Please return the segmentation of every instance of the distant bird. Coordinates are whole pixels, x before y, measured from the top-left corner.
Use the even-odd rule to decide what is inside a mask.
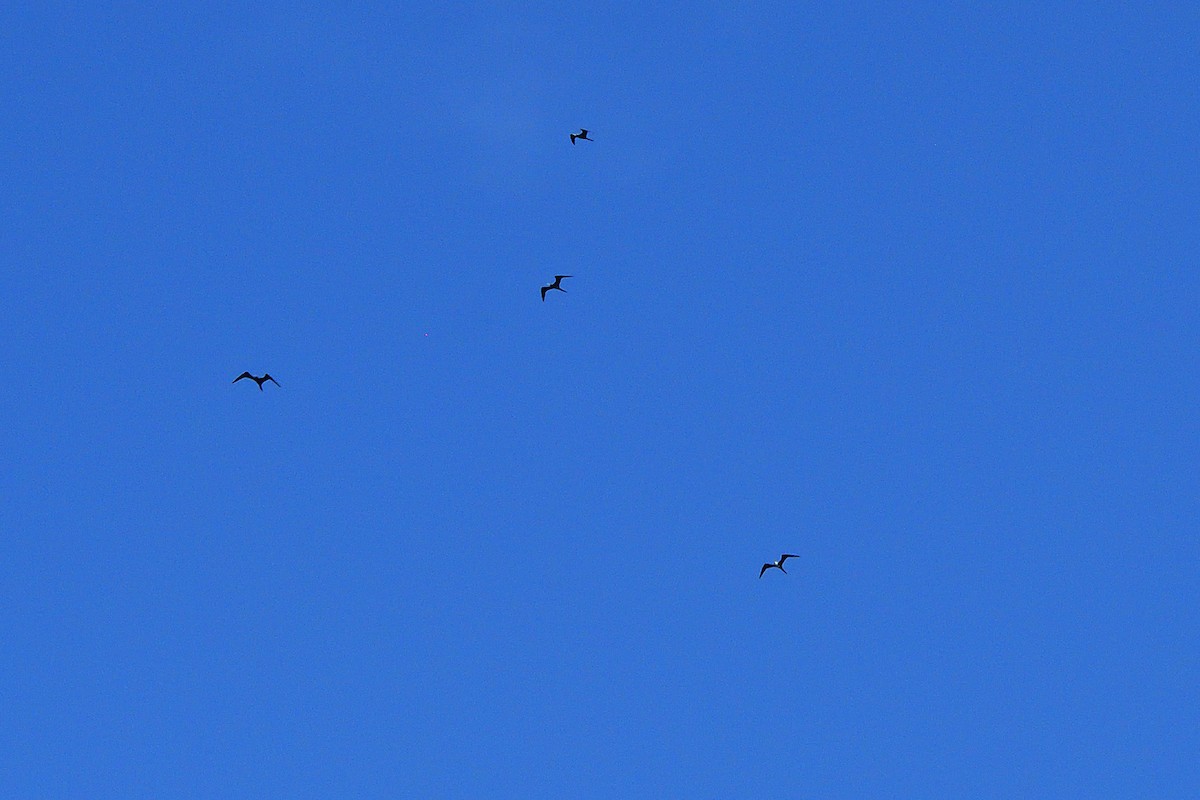
[[[551,290],[558,290],[565,293],[566,290],[561,288],[560,283],[563,278],[569,278],[574,276],[568,275],[556,275],[553,283],[543,287],[540,289],[543,303],[547,292]]]
[[[268,374],[265,374],[261,377],[254,376],[248,372],[243,372],[241,375],[234,379],[233,384],[245,378],[249,378],[257,383],[260,390],[262,392],[264,382],[269,380],[279,386],[278,382],[273,377]]]
[[[783,567],[783,563],[789,558],[794,557],[799,557],[795,554],[785,554],[782,554],[778,561],[764,564],[761,569],[759,577],[760,579],[767,569],[772,568],[778,568],[787,575],[786,571]]]
[[[595,141],[588,137],[588,129],[581,129],[580,134],[570,134],[571,143],[575,145],[576,139],[588,141]]]

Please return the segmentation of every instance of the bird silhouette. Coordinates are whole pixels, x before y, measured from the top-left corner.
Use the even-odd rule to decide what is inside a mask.
[[[772,568],[778,568],[787,575],[786,571],[783,567],[783,563],[789,558],[794,557],[799,557],[795,554],[785,554],[782,554],[778,561],[764,564],[761,569],[759,577],[760,579],[767,569]]]
[[[588,137],[588,129],[581,129],[580,134],[570,134],[571,143],[575,145],[576,139],[580,139],[588,141],[595,141]]]
[[[278,382],[273,377],[268,374],[265,374],[261,377],[254,376],[247,371],[243,373],[233,380],[233,384],[245,378],[249,378],[257,383],[260,390],[262,392],[264,382],[269,380],[279,386]]]
[[[556,289],[565,293],[566,290],[561,288],[560,283],[563,278],[569,278],[574,276],[568,275],[556,275],[553,284],[541,287],[541,294],[543,303],[548,291]]]

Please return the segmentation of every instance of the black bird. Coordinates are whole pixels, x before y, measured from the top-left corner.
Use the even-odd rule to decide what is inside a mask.
[[[778,561],[764,564],[761,569],[759,577],[760,579],[767,569],[772,568],[778,568],[787,575],[786,571],[783,567],[783,563],[790,557],[799,557],[795,554],[785,554],[782,554]]]
[[[595,141],[589,138],[587,129],[581,129],[581,132],[578,134],[570,134],[571,143],[575,145],[576,139],[579,139],[589,141]]]
[[[245,378],[249,378],[257,383],[260,390],[262,392],[264,382],[269,380],[279,386],[278,382],[273,377],[268,374],[265,374],[261,377],[254,376],[247,371],[242,373],[241,375],[234,379],[233,384]]]
[[[568,275],[556,275],[553,284],[541,287],[541,294],[543,302],[548,291],[556,289],[565,293],[566,290],[561,288],[560,283],[563,278],[569,278],[574,276]]]

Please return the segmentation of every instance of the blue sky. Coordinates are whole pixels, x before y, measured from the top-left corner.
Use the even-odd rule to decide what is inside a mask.
[[[0,11],[1,286],[0,485],[0,793],[7,797],[868,798],[1195,798],[1200,792],[1197,417],[1198,10],[1185,4],[920,4],[586,4],[337,4],[25,4]],[[282,387],[229,382],[243,370],[272,373]],[[757,571],[784,551],[799,553],[786,575]],[[575,275],[543,303],[537,290],[559,272]],[[596,141],[570,145],[579,126]]]

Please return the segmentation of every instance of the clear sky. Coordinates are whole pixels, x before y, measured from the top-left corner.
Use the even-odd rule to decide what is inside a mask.
[[[510,5],[450,3],[8,3],[0,13],[0,448],[0,796],[15,798],[1187,798],[1200,797],[1199,327],[1200,9],[1195,3],[584,3]],[[282,386],[229,383],[242,371],[270,372]],[[758,568],[784,551],[801,554],[783,574]],[[542,303],[538,289],[558,272],[574,275]],[[596,141],[569,144],[582,126]]]

